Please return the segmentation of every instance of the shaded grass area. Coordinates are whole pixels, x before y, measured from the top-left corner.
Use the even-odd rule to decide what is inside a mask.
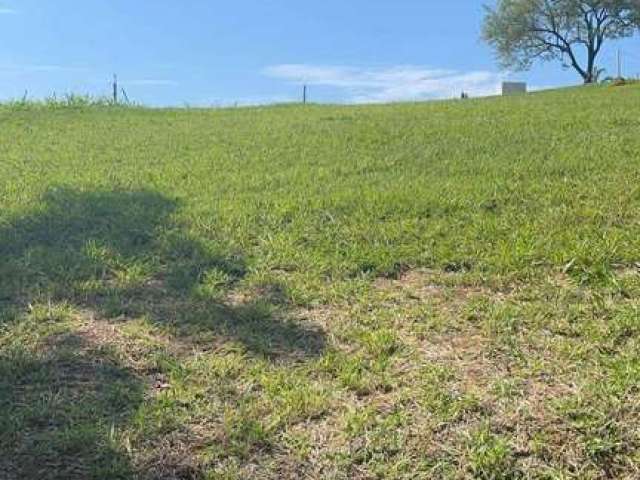
[[[0,253],[5,261],[1,283],[4,304],[11,308],[34,300],[29,294],[35,292],[41,301],[65,301],[93,311],[96,315],[107,318],[144,316],[151,322],[162,322],[164,327],[181,335],[205,333],[237,338],[246,347],[267,355],[273,350],[322,349],[322,332],[308,331],[293,322],[280,321],[276,316],[274,303],[258,297],[232,306],[220,295],[246,275],[243,260],[239,255],[212,249],[185,233],[180,225],[171,223],[170,217],[177,204],[155,193],[141,191],[81,192],[63,188],[49,190],[43,197],[41,206],[35,213],[9,222],[8,228],[0,229]],[[264,285],[265,294],[277,298],[278,285]]]
[[[155,385],[166,385],[167,371],[183,369],[178,358],[198,349],[209,349],[230,345],[240,353],[276,361],[281,357],[300,358],[319,355],[324,347],[324,333],[319,329],[287,318],[278,285],[263,284],[259,295],[229,297],[224,294],[246,274],[242,258],[234,254],[212,251],[183,232],[170,218],[177,205],[160,195],[144,191],[130,192],[120,191],[84,192],[55,187],[43,195],[41,207],[32,214],[11,220],[0,231],[0,252],[3,259],[0,313],[6,333],[2,357],[3,387],[8,426],[1,442],[6,449],[7,473],[23,479],[35,474],[60,478],[129,478],[133,473],[126,459],[112,458],[107,441],[116,442],[112,419],[140,406],[143,391],[151,392]],[[150,358],[138,372],[106,363],[102,349],[117,349],[116,329],[107,332],[99,321],[121,326],[133,318],[163,332],[165,348],[150,353]],[[42,333],[29,350],[23,344],[30,328]],[[97,344],[92,347],[84,346],[87,335]],[[176,468],[192,469],[180,466],[185,460],[178,457]],[[67,333],[58,342],[58,329]],[[24,321],[21,311],[31,312]],[[33,430],[19,431],[29,425]],[[9,447],[17,445],[16,453]]]
[[[3,413],[0,423],[2,434],[2,456],[0,460],[0,474],[5,478],[131,478],[132,466],[115,433],[119,425],[130,420],[135,409],[143,402],[143,384],[130,370],[114,361],[99,345],[92,345],[82,336],[68,332],[50,335],[35,352],[22,342],[13,345],[2,356],[0,362],[0,407]]]
[[[243,478],[391,478],[576,479],[636,478],[640,462],[638,333],[640,328],[640,223],[638,87],[562,90],[519,98],[367,107],[282,107],[209,111],[178,111],[89,107],[59,108],[0,107],[0,453],[0,478],[151,478],[174,479]]]

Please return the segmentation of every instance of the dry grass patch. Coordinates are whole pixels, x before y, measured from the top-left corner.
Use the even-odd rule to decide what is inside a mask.
[[[181,332],[149,319],[103,319],[85,310],[73,313],[70,332],[50,336],[46,348],[56,350],[67,333],[79,338],[84,348],[77,349],[76,356],[104,355],[133,375],[142,397],[120,428],[101,436],[121,446],[121,468],[140,473],[141,478],[178,479],[223,478],[421,478],[428,479],[497,478],[615,478],[631,470],[620,462],[633,454],[636,429],[622,427],[632,419],[632,407],[638,399],[628,372],[614,382],[620,390],[603,392],[595,387],[631,368],[606,365],[621,352],[631,353],[635,347],[626,340],[610,341],[615,330],[622,339],[631,338],[635,323],[628,307],[634,302],[614,295],[603,299],[587,287],[577,286],[567,274],[553,275],[544,283],[513,287],[498,282],[492,287],[457,273],[411,271],[396,280],[378,279],[357,301],[303,308],[260,300],[270,296],[268,289],[238,289],[227,298],[231,321],[247,307],[255,332],[270,332],[259,322],[295,323],[297,331],[324,331],[324,348],[320,351],[282,348],[268,340],[269,349],[261,356],[232,327],[233,336],[203,329]],[[99,389],[95,384],[78,384],[71,373],[61,381],[82,391]],[[203,315],[199,326],[211,325]],[[214,325],[223,325],[225,320],[216,317]],[[255,309],[268,308],[254,318]],[[611,424],[603,420],[611,412]]]

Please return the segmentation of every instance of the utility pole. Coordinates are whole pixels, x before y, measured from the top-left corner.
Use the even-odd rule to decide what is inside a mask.
[[[303,104],[306,104],[307,102],[307,84],[303,85]]]
[[[117,105],[118,103],[118,83],[117,76],[118,75],[114,74],[113,79],[113,99],[114,105]]]
[[[617,77],[618,79],[622,79],[622,58],[621,51],[619,48],[617,51]]]

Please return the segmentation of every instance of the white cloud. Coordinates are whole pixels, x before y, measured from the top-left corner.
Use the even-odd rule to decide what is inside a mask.
[[[245,107],[269,105],[290,103],[299,101],[299,99],[286,95],[266,95],[262,96],[247,96],[234,99],[229,99],[213,98],[205,99],[190,105],[190,106],[201,107],[214,107],[218,108],[233,107]]]
[[[558,88],[562,88],[562,85],[541,85],[536,84],[532,85],[528,85],[527,87],[527,91],[532,92],[533,92],[556,89]]]
[[[286,64],[268,67],[262,72],[267,76],[310,85],[330,87],[342,90],[347,94],[348,101],[358,103],[399,101],[444,98],[460,95],[463,90],[473,96],[484,96],[498,93],[500,84],[504,76],[502,74],[485,71],[459,72],[454,70],[436,69],[410,65],[385,68],[367,68],[294,64]]]
[[[139,80],[123,81],[121,82],[125,85],[132,86],[177,86],[178,82],[170,80],[158,79],[137,79]]]
[[[70,71],[83,71],[86,69],[78,67],[71,67],[49,64],[51,65],[43,64],[0,64],[0,71],[8,73],[18,74],[37,73],[65,72]]]
[[[17,10],[10,8],[4,7],[0,7],[0,15],[11,15],[16,14],[19,12]]]

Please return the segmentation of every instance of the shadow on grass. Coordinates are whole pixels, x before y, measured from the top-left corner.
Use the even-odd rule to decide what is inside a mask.
[[[110,319],[146,318],[165,327],[177,337],[204,338],[218,337],[240,341],[250,353],[273,357],[288,354],[299,356],[317,355],[324,347],[324,336],[321,331],[305,327],[288,319],[282,305],[271,293],[279,291],[277,285],[265,289],[267,295],[231,305],[227,298],[234,285],[246,274],[243,258],[216,247],[215,242],[204,243],[192,236],[173,219],[178,203],[152,191],[112,191],[84,192],[67,189],[54,189],[45,194],[38,209],[0,229],[0,318],[34,301],[64,301],[97,312],[99,317]]]
[[[0,478],[8,480],[29,479],[79,479],[100,478],[119,479],[132,478],[133,471],[129,456],[116,446],[116,438],[122,425],[126,423],[143,399],[144,386],[135,375],[119,365],[109,354],[80,335],[69,334],[50,337],[36,353],[19,347],[0,356]]]
[[[67,304],[82,312],[87,311],[91,322],[124,322],[141,317],[162,328],[177,345],[201,348],[229,341],[243,346],[247,354],[283,360],[319,355],[324,347],[324,333],[287,318],[286,302],[279,298],[277,285],[267,285],[259,297],[244,301],[238,294],[232,302],[232,292],[247,271],[242,258],[219,246],[215,241],[201,241],[175,220],[178,203],[152,191],[80,191],[64,188],[48,190],[34,210],[14,218],[0,218],[0,265],[0,332],[30,328],[21,322],[30,305]],[[18,341],[0,346],[0,478],[110,478],[138,478],[127,453],[119,450],[118,427],[128,425],[150,388],[148,372],[132,372],[116,361],[117,355],[108,355],[109,341],[88,338],[80,331],[51,337],[32,351]]]

